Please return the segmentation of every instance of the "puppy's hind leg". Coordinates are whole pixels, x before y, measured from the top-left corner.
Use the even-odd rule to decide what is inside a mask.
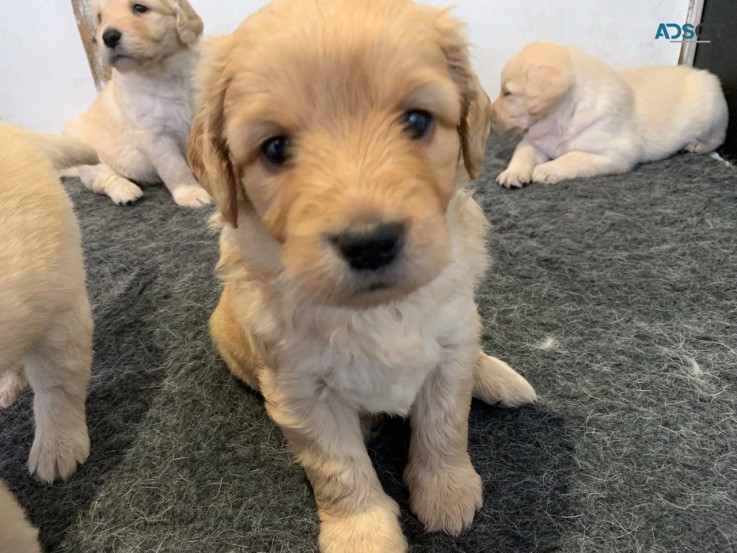
[[[80,179],[86,187],[96,193],[108,195],[112,199],[114,203],[121,205],[127,205],[131,204],[143,196],[142,190],[135,184],[129,180],[119,175],[110,167],[104,164],[90,165],[79,166],[78,171]]]
[[[263,367],[263,361],[254,349],[250,338],[235,317],[230,306],[230,293],[227,285],[219,302],[210,319],[210,329],[213,340],[231,373],[256,391],[260,391],[259,374]]]
[[[22,364],[12,367],[4,372],[0,377],[0,408],[6,408],[13,404],[20,395],[28,386],[28,381],[25,375]]]
[[[536,401],[537,396],[533,388],[527,381],[506,363],[496,358],[480,352],[474,371],[474,379],[473,396],[489,404],[497,404],[507,407],[515,407]]]
[[[720,129],[711,134],[686,145],[684,149],[688,152],[699,154],[711,152],[715,150],[725,142],[726,132]]]
[[[90,445],[85,417],[85,405],[92,358],[92,321],[86,293],[82,289],[69,310],[58,316],[42,340],[26,358],[25,367],[27,377],[34,391],[35,436],[28,463],[29,471],[44,481],[51,482],[58,478],[66,480],[71,476],[77,466],[85,461],[89,454]]]

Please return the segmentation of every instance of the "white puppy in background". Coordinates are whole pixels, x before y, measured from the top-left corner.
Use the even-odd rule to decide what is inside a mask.
[[[94,146],[102,161],[100,165],[79,167],[79,175],[85,186],[98,193],[106,194],[117,204],[129,204],[140,198],[144,192],[133,182],[164,182],[178,205],[196,207],[210,203],[210,197],[198,183],[186,162],[186,148],[193,110],[192,74],[197,61],[196,45],[203,30],[203,22],[186,0],[95,0],[94,8],[98,23],[95,38],[102,55],[112,67],[112,76],[87,112],[67,125],[65,133],[81,139]]]
[[[93,163],[98,159],[93,150],[80,141],[34,134],[8,125],[0,124],[0,259],[0,396],[6,405],[12,402],[29,380],[34,392],[35,435],[28,462],[30,472],[46,482],[68,478],[88,456],[90,446],[85,417],[85,406],[92,356],[92,319],[87,295],[79,229],[70,200],[58,179],[56,170],[82,163]]]
[[[3,482],[0,480],[0,553],[41,553],[41,548],[38,541],[38,532],[29,522],[25,514]]]
[[[501,91],[492,107],[495,125],[505,130],[524,131],[525,135],[517,147],[507,169],[498,176],[497,182],[504,187],[518,187],[530,182],[555,183],[565,179],[626,172],[639,163],[662,159],[682,150],[699,153],[712,151],[724,142],[728,116],[726,102],[718,79],[707,71],[681,66],[652,66],[619,73],[578,49],[545,42],[535,42],[528,45],[507,63],[503,71]]]

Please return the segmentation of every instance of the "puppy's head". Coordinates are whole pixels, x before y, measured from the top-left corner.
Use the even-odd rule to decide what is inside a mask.
[[[189,158],[195,174],[216,200],[225,222],[259,236],[248,247],[254,252],[274,251],[290,280],[317,303],[358,307],[376,305],[404,296],[435,278],[450,260],[450,242],[445,216],[449,201],[463,181],[475,176],[482,166],[489,125],[489,101],[471,69],[460,24],[442,11],[420,7],[408,0],[277,0],[250,18],[233,35],[213,43],[198,75],[200,97],[189,146]]]
[[[503,70],[500,94],[492,104],[492,116],[495,124],[504,130],[513,131],[525,131],[531,126],[551,113],[573,86],[573,71],[571,59],[568,49],[556,44],[544,42],[534,42],[524,48],[507,63]]]
[[[181,50],[195,44],[203,31],[203,22],[186,0],[95,0],[94,7],[97,24],[95,40],[104,59],[119,71],[126,72],[137,68],[148,69],[154,68],[164,60]]]

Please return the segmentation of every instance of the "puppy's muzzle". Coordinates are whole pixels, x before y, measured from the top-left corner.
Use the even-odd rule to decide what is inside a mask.
[[[112,27],[105,30],[102,37],[105,46],[112,50],[113,50],[119,45],[122,38],[122,33],[117,29]]]
[[[335,237],[334,242],[341,255],[354,271],[375,271],[386,267],[396,260],[403,247],[405,236],[405,226],[401,223],[384,223],[350,229]]]

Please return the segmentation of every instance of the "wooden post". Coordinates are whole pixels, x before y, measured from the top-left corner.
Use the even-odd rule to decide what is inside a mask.
[[[100,60],[94,40],[96,26],[95,15],[92,10],[92,0],[71,0],[72,5],[80,34],[84,47],[95,84],[98,90],[101,89],[104,84],[109,77],[109,71]]]

